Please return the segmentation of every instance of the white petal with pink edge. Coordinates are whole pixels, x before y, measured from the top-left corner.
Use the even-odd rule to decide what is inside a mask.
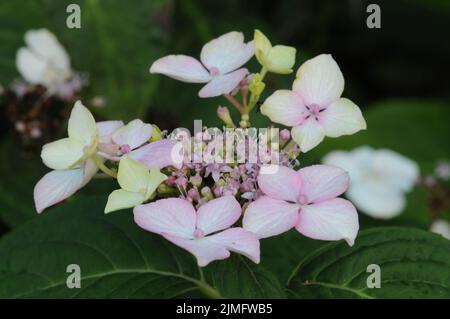
[[[226,249],[224,245],[219,244],[213,241],[210,241],[208,237],[206,237],[195,239],[189,239],[171,235],[163,233],[162,235],[168,240],[178,246],[188,251],[196,257],[198,265],[201,267],[203,267],[207,265],[211,262],[215,260],[222,260],[230,257],[230,252]]]
[[[43,176],[35,186],[34,191],[34,201],[37,212],[40,213],[45,209],[55,204],[60,202],[74,194],[78,190],[81,188],[84,182],[84,175],[82,167],[77,169],[67,170],[55,170],[50,172]]]
[[[149,169],[154,166],[156,166],[161,169],[162,168],[170,166],[173,166],[180,169],[183,163],[184,150],[180,142],[174,140],[166,139],[162,139],[148,144],[143,146],[138,149],[134,150],[128,154],[130,157],[146,165]]]
[[[206,235],[230,227],[238,220],[241,215],[241,206],[235,198],[234,196],[224,196],[209,201],[200,207],[197,212],[197,229],[199,229]]]
[[[152,135],[152,126],[143,122],[139,119],[135,119],[124,126],[115,131],[112,135],[112,141],[119,145],[128,145],[131,149],[135,149],[149,140]]]
[[[219,96],[224,94],[228,94],[235,89],[248,73],[248,69],[243,68],[224,75],[217,75],[207,84],[199,91],[199,97],[206,98]]]
[[[230,251],[238,253],[243,255],[252,260],[253,262],[258,263],[260,262],[260,245],[258,237],[253,233],[242,228],[238,227],[234,227],[225,230],[214,235],[206,237],[207,240],[226,247]]]
[[[306,115],[307,110],[299,94],[289,90],[278,90],[268,97],[265,101],[261,107],[261,113],[269,118],[273,122],[282,124],[288,126],[295,126],[300,124],[304,119]]]
[[[320,124],[312,117],[306,120],[301,124],[292,128],[291,133],[292,138],[300,148],[301,152],[307,152],[315,147],[322,142],[325,136],[324,130]]]
[[[299,205],[286,202],[282,200],[273,199],[267,196],[264,196],[259,198],[248,206],[244,214],[243,221],[243,228],[255,234],[259,238],[264,238],[278,235],[289,230],[295,226],[298,220]]]
[[[102,122],[97,122],[96,125],[98,131],[99,137],[99,142],[104,143],[110,143],[112,142],[111,138],[113,133],[124,125],[123,121],[100,121]]]
[[[211,71],[212,68],[217,68],[220,74],[225,74],[235,70],[245,64],[254,54],[254,48],[253,41],[244,44],[244,35],[240,32],[233,31],[225,34],[217,38],[210,41],[203,46],[201,53],[201,62]]]
[[[301,180],[298,172],[291,168],[283,166],[277,166],[277,170],[270,171],[270,173],[264,174],[259,174],[258,179],[257,178],[259,187],[264,193],[272,198],[281,200],[285,200],[293,202],[296,202],[297,198],[300,193],[301,187]]]
[[[298,172],[302,182],[302,187],[301,194],[304,196],[307,203],[315,203],[334,198],[340,195],[346,191],[349,185],[349,177],[348,173],[339,167],[326,165],[313,165],[300,169]]]
[[[340,98],[329,105],[320,115],[320,121],[324,129],[326,136],[333,137],[338,137],[344,135],[350,135],[367,128],[365,120],[358,106],[348,99],[344,98]]]
[[[183,55],[170,55],[159,59],[153,63],[150,69],[150,73],[154,73],[163,74],[177,80],[190,83],[203,83],[208,82],[211,78],[210,74],[200,62],[194,58],[189,56]]]
[[[194,238],[196,219],[197,218],[195,210],[191,203],[185,200],[177,198],[170,198],[168,199],[162,199],[148,204],[136,206],[133,211],[134,213],[134,220],[140,227],[148,231],[163,235],[163,234],[185,238]]]
[[[353,245],[359,229],[359,225],[357,211],[351,202],[341,198],[336,198],[321,203],[303,206],[300,211],[299,220],[296,226],[297,230],[304,235],[313,239],[324,240],[338,240],[343,239],[351,246]]]
[[[296,76],[293,86],[293,90],[299,93],[302,97],[307,106],[308,105],[316,104],[322,107],[325,107],[340,97],[344,88],[344,79],[342,73],[337,64],[330,54],[321,54],[303,63],[298,70]]]

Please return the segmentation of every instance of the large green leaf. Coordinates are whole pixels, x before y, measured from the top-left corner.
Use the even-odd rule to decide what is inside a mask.
[[[144,231],[134,224],[130,211],[104,215],[102,209],[106,201],[105,197],[79,198],[70,203],[49,211],[17,228],[0,240],[0,298],[17,298],[21,297],[40,298],[79,298],[124,297],[143,298],[158,297],[163,298],[185,296],[194,292],[210,297],[262,298],[269,297],[284,297],[284,291],[278,281],[261,267],[240,256],[234,256],[226,261],[215,262],[203,269],[198,268],[192,256],[156,235]],[[81,289],[69,289],[66,285],[67,274],[66,267],[70,264],[78,264],[81,268]]]
[[[12,141],[8,140],[0,143],[0,201],[1,205],[0,210],[0,220],[9,226],[14,226],[20,224],[29,219],[37,215],[34,207],[33,198],[33,188],[35,184],[45,171],[38,155],[27,155],[21,152]]]
[[[358,235],[355,246],[350,248],[343,242],[338,242],[326,245],[299,263],[298,267],[294,270],[288,284],[288,290],[290,295],[295,298],[450,298],[450,241],[432,233],[411,228],[402,228],[389,227],[373,229],[363,232]],[[369,275],[366,267],[371,264],[378,264],[381,269],[381,288],[368,288],[366,282]]]

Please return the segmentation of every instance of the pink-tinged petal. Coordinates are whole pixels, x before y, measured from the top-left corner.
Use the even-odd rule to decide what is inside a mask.
[[[48,173],[41,178],[34,188],[34,199],[37,212],[40,213],[45,209],[68,198],[81,188],[83,184],[84,176],[82,167],[77,169],[67,170],[55,170]]]
[[[276,170],[267,174],[260,173],[258,177],[258,184],[260,189],[268,196],[274,199],[284,200],[294,202],[296,202],[302,186],[300,177],[297,171],[288,167],[282,166],[278,166]]]
[[[329,105],[320,115],[320,122],[324,129],[326,136],[333,137],[338,137],[344,135],[350,135],[367,128],[365,120],[358,106],[357,106],[351,101],[345,98],[340,98]]]
[[[349,185],[349,176],[347,172],[340,168],[335,166],[321,165],[313,165],[300,169],[298,172],[302,182],[302,186],[301,195],[302,193],[304,203],[315,203],[334,198],[340,195],[346,191]]]
[[[223,245],[230,251],[238,253],[243,255],[252,260],[253,262],[258,263],[260,262],[260,245],[258,237],[254,233],[244,230],[245,229],[238,227],[227,229],[214,235],[208,236],[204,239],[216,243],[219,245]]]
[[[132,150],[138,147],[148,141],[152,135],[152,125],[144,123],[139,119],[135,119],[124,126],[115,131],[112,136],[112,140],[115,144],[120,145],[128,145]]]
[[[177,80],[190,83],[203,83],[208,82],[211,78],[209,73],[203,66],[199,61],[192,57],[184,55],[170,55],[159,59],[153,63],[150,69],[150,73],[154,73],[163,74]]]
[[[348,197],[360,211],[373,218],[387,220],[395,217],[401,214],[404,209],[406,204],[405,195],[400,190],[385,183],[381,180],[373,179],[365,179],[351,184],[346,194]]]
[[[315,147],[322,142],[325,136],[324,130],[320,124],[312,117],[310,117],[301,124],[292,128],[291,133],[292,138],[300,148],[301,152],[307,152]]]
[[[296,126],[300,124],[305,118],[307,114],[307,110],[299,94],[289,90],[278,90],[266,99],[264,103],[261,107],[261,113],[269,117],[272,122],[279,123],[286,126]]]
[[[299,93],[302,97],[306,105],[316,104],[323,107],[327,106],[332,102],[338,99],[342,94],[344,87],[344,78],[337,64],[330,54],[322,54],[303,63],[298,70],[296,76],[293,86],[293,90]]]
[[[195,210],[191,203],[186,200],[175,198],[170,198],[168,199],[162,199],[148,204],[136,206],[133,211],[134,213],[134,221],[142,228],[151,232],[184,238],[193,238],[195,230],[196,216]]]
[[[36,185],[34,189],[34,194],[35,206],[39,214],[45,209],[69,197],[88,183],[98,171],[98,167],[93,160],[89,159],[79,168],[68,170],[57,170],[47,173]]]
[[[267,196],[264,196],[259,198],[248,206],[244,214],[243,221],[243,227],[244,229],[253,233],[259,238],[264,238],[278,235],[287,231],[294,227],[298,220],[299,205],[290,203],[280,200],[273,199]]]
[[[158,167],[160,169],[165,168],[163,167],[173,166],[180,169],[183,163],[183,159],[184,155],[183,150],[181,143],[174,140],[167,139],[163,139],[148,144],[133,151],[129,153],[130,157],[146,165],[149,169],[154,166]]]
[[[241,81],[247,75],[248,71],[247,69],[243,68],[227,74],[225,75],[217,75],[207,84],[199,91],[199,96],[203,98],[213,97],[218,96],[229,93],[237,87]]]
[[[99,142],[104,143],[111,143],[111,135],[117,130],[123,126],[125,124],[121,121],[102,121],[96,123],[96,126],[100,137]]]
[[[98,167],[93,160],[89,158],[86,161],[83,165],[83,186],[87,184],[94,176],[98,171],[99,169]],[[103,161],[105,160],[101,159],[99,159]]]
[[[338,240],[343,239],[351,246],[353,245],[359,229],[358,217],[356,209],[351,202],[341,198],[337,198],[317,204],[303,206],[300,212],[299,221],[295,228],[304,235],[313,239],[324,240]]]
[[[241,215],[241,209],[240,205],[234,196],[224,196],[209,201],[201,206],[198,210],[197,215],[197,229],[199,229],[206,235],[229,227],[237,221]]]
[[[230,252],[226,249],[224,245],[218,244],[216,242],[208,240],[208,237],[201,238],[195,239],[188,239],[170,235],[166,234],[162,234],[166,239],[178,246],[188,251],[196,257],[198,265],[201,267],[203,267],[207,265],[211,262],[215,260],[222,260],[227,258],[230,256]]]
[[[235,32],[230,32],[210,41],[203,46],[201,53],[201,62],[210,70],[214,68],[218,69],[221,75],[235,70],[245,64],[254,54],[254,48],[253,41],[244,44],[244,37],[242,33],[233,31]]]
[[[98,151],[97,154],[98,155],[106,159],[113,161],[120,161],[121,157],[122,156],[118,156],[112,155],[107,152],[102,151]],[[104,148],[104,146],[100,144],[98,145]]]

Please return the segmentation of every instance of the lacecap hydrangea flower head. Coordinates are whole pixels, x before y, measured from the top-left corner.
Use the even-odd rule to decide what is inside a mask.
[[[177,80],[204,85],[198,93],[201,98],[223,96],[226,100],[216,108],[220,128],[195,127],[193,134],[183,127],[170,132],[160,130],[156,124],[145,123],[136,119],[125,125],[121,120],[96,122],[90,111],[79,102],[75,104],[69,122],[68,137],[43,146],[42,160],[52,171],[43,177],[35,187],[35,201],[38,212],[67,198],[85,185],[95,176],[110,177],[118,181],[118,188],[109,195],[105,209],[106,213],[133,207],[135,223],[145,231],[155,233],[193,254],[201,267],[213,261],[227,258],[233,253],[244,255],[257,264],[260,260],[260,239],[275,236],[294,228],[302,235],[319,240],[345,240],[350,246],[354,243],[359,229],[358,216],[352,202],[339,197],[349,188],[350,176],[344,169],[328,165],[301,166],[298,158],[300,154],[317,146],[325,136],[335,137],[354,133],[367,127],[359,108],[349,100],[341,97],[344,85],[342,73],[331,55],[320,55],[306,62],[298,69],[292,90],[278,90],[262,102],[261,112],[272,121],[293,128],[280,130],[273,125],[263,128],[251,128],[251,117],[266,87],[264,80],[269,73],[293,74],[297,50],[292,47],[273,43],[260,31],[256,29],[253,40],[245,42],[243,33],[233,31],[210,41],[203,46],[199,59],[180,54],[160,58],[151,65],[150,73],[162,74]],[[261,66],[260,72],[252,72],[244,66],[254,55]],[[241,118],[233,118],[228,106],[236,108]]]

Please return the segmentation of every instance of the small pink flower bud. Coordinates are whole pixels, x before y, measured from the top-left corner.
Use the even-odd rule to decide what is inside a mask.
[[[120,148],[120,152],[123,154],[127,154],[131,151],[131,147],[127,144],[123,144],[125,145],[121,145]]]
[[[176,178],[177,180],[176,176],[169,176],[166,181],[167,185],[171,186],[175,186],[176,182]]]
[[[180,177],[178,178],[177,178],[175,182],[177,186],[182,187],[186,187],[187,183],[187,179],[184,177]]]
[[[290,139],[290,134],[289,130],[285,129],[284,129],[280,131],[280,140],[283,142],[285,142]]]
[[[198,201],[198,200],[200,196],[198,190],[194,188],[191,188],[187,193],[189,198],[191,198],[193,200]]]
[[[215,187],[214,187],[213,191],[215,196],[217,197],[221,197],[223,194],[223,187],[219,187],[217,186]]]
[[[229,127],[234,127],[235,125],[231,117],[229,110],[226,106],[218,106],[217,111],[217,116]]]

